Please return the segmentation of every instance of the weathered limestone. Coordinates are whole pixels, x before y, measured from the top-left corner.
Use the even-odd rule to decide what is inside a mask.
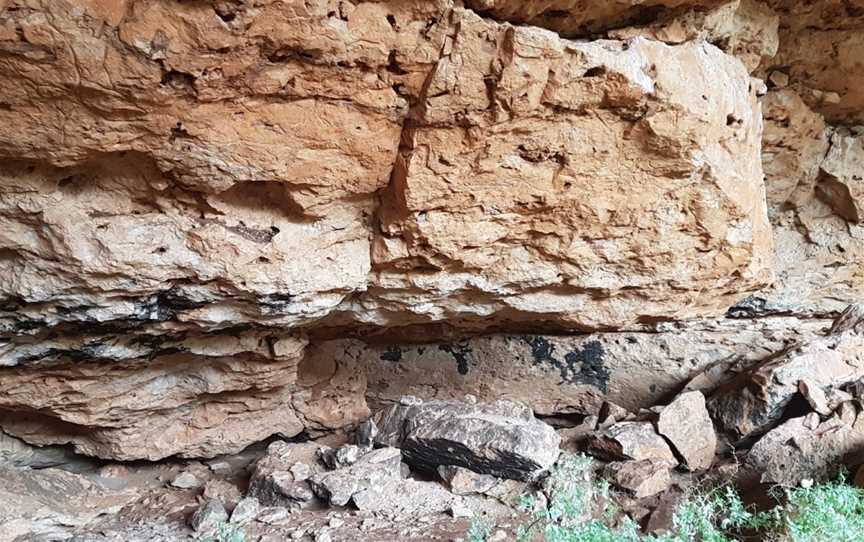
[[[381,428],[375,442],[380,446],[393,446],[401,449],[409,465],[435,472],[438,467],[451,465],[507,479],[531,481],[537,479],[552,466],[559,456],[560,437],[552,427],[536,419],[526,405],[505,401],[478,404],[469,402],[443,401],[424,402],[412,397],[404,397],[401,402],[376,414],[376,423]]]
[[[859,123],[864,121],[864,76],[859,65],[864,49],[864,14],[861,0],[828,0],[820,2],[809,2],[801,0],[770,0],[769,3],[780,16],[780,45],[777,55],[763,63],[763,68],[770,70],[776,67],[788,75],[791,84],[800,89],[802,96],[809,105],[833,123]]]
[[[367,380],[366,396],[371,408],[377,409],[397,401],[404,395],[441,400],[460,399],[470,393],[485,403],[501,399],[524,402],[540,415],[571,414],[596,415],[604,400],[611,401],[633,411],[655,404],[677,391],[681,385],[708,367],[725,360],[740,360],[744,364],[756,362],[830,325],[828,320],[799,321],[793,318],[768,317],[756,320],[730,320],[664,327],[659,332],[613,332],[574,336],[496,334],[434,343],[405,343],[393,338],[382,344],[368,344],[358,340],[321,341],[308,347],[304,363],[311,366],[331,364],[334,359],[363,371]]]
[[[65,0],[6,0],[0,7],[0,122],[16,129],[0,132],[0,361],[0,390],[0,427],[36,444],[69,443],[85,453],[125,459],[211,455],[234,450],[271,434],[314,433],[356,422],[365,413],[363,373],[334,360],[300,362],[301,352],[280,353],[278,344],[259,343],[273,329],[297,337],[433,325],[461,330],[510,329],[600,330],[649,327],[659,321],[714,315],[771,280],[771,232],[762,200],[760,87],[732,54],[767,56],[773,48],[769,17],[745,24],[746,1],[705,34],[727,51],[704,42],[664,43],[639,37],[573,42],[547,29],[518,24],[553,15],[564,36],[645,22],[647,7],[659,21],[722,5],[718,0],[658,1],[649,5],[554,2],[545,7],[511,2],[475,2],[466,8],[450,0],[340,3],[329,0],[221,4],[131,0],[115,5]],[[544,405],[549,412],[589,410],[601,397],[605,375],[591,349],[551,371],[571,379],[555,396],[577,395],[579,404]],[[180,380],[162,393],[150,392],[174,377]],[[769,29],[760,43],[752,41],[760,24]]]
[[[34,370],[28,366],[5,369],[0,380],[0,421],[5,431],[37,445],[71,443],[79,453],[123,460],[164,458],[168,456],[207,457],[239,451],[249,444],[275,434],[293,436],[306,429],[334,428],[357,422],[369,415],[363,397],[363,379],[346,366],[332,363],[332,373],[322,375],[298,370],[306,341],[292,336],[260,336],[254,341],[227,337],[185,342],[185,350],[164,353],[152,360],[116,361],[109,364],[68,362]]]
[[[520,28],[504,31],[466,13],[459,20],[464,35],[432,77],[419,124],[408,132],[382,218],[382,236],[374,245],[374,297],[353,310],[380,308],[405,319],[450,320],[505,314],[512,320],[552,320],[577,328],[621,326],[664,318],[665,307],[676,306],[675,318],[685,318],[733,303],[749,283],[755,286],[769,279],[770,233],[762,206],[762,184],[746,181],[760,175],[761,164],[750,148],[760,131],[755,95],[742,65],[708,44],[692,43],[672,47],[650,41],[567,43],[541,31]],[[512,51],[506,58],[479,49],[491,32],[499,48]],[[710,297],[689,288],[696,284],[710,284]],[[720,103],[711,100],[718,85],[728,89]],[[424,274],[404,273],[422,261]],[[648,162],[636,158],[648,150],[653,156]],[[461,118],[471,129],[451,126]],[[496,82],[488,93],[483,80]],[[633,190],[621,190],[624,178]],[[636,227],[641,236],[626,235]],[[504,64],[494,72],[486,66]]]
[[[610,36],[617,38],[629,38],[635,36],[643,36],[669,43],[681,43],[692,40],[703,39],[708,41],[741,60],[751,73],[764,61],[771,59],[777,52],[779,44],[778,28],[779,24],[779,17],[770,6],[757,0],[735,0],[723,3],[714,9],[673,10],[662,13],[649,25],[632,27],[610,31]]]
[[[769,432],[756,443],[747,455],[747,465],[762,483],[795,486],[805,479],[825,481],[835,475],[839,467],[845,463],[858,464],[862,458],[861,451],[864,444],[864,417],[852,415],[851,420],[843,420],[838,415],[821,422],[815,413],[808,416],[792,418]]]
[[[832,135],[830,150],[821,165],[819,181],[817,187],[817,195],[831,206],[834,211],[851,223],[860,224],[864,219],[864,127],[855,134],[850,133],[844,130],[838,130]]]
[[[819,170],[829,146],[827,128],[822,116],[812,111],[793,89],[783,89],[771,90],[762,101],[764,121],[762,160],[765,172],[767,197],[769,205],[777,207],[787,203],[798,206],[803,205],[813,196]]]
[[[208,6],[141,0],[114,14],[61,1],[7,12],[3,20],[22,31],[5,40],[1,120],[21,127],[0,137],[0,155],[20,161],[4,167],[6,191],[6,295],[15,297],[7,325],[18,332],[67,321],[174,320],[210,327],[247,322],[306,326],[333,312],[334,320],[384,325],[417,321],[539,317],[569,327],[609,327],[651,318],[716,313],[736,295],[766,283],[771,242],[760,200],[759,112],[746,72],[730,58],[705,43],[668,46],[644,40],[575,43],[545,31],[493,22],[445,2],[363,3],[345,12],[329,10],[326,0],[291,7],[277,2],[238,8],[224,21]],[[379,232],[369,260],[374,193],[388,186]],[[40,94],[24,95],[16,89],[39,84]],[[635,228],[646,235],[637,243],[625,233]],[[402,127],[411,105],[411,129]],[[50,77],[35,67],[51,65]],[[62,22],[52,25],[40,10]]]
[[[818,388],[824,391],[857,381],[864,377],[864,337],[856,331],[855,326],[844,325],[834,328],[834,332],[822,337],[813,338],[778,354],[739,376],[735,380],[721,388],[712,398],[709,404],[714,420],[727,432],[735,438],[744,438],[767,431],[783,418],[785,410],[799,393],[803,382],[805,389],[814,390]],[[847,311],[857,322],[861,320],[860,306],[853,305]]]
[[[657,432],[667,439],[682,458],[684,466],[690,470],[705,470],[711,467],[717,447],[717,440],[713,425],[706,406],[704,395],[697,390],[683,393],[677,397],[659,413],[657,421]]]
[[[645,460],[651,460],[664,463],[672,467],[678,464],[668,444],[655,430],[652,423],[639,421],[624,421],[615,424],[592,435],[588,443],[587,452],[608,461]]]

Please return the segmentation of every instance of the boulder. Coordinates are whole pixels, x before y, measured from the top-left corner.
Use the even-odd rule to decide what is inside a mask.
[[[222,524],[228,522],[229,516],[221,502],[216,499],[207,499],[199,506],[190,518],[190,526],[195,531],[201,533],[208,533],[215,530]]]
[[[461,466],[475,472],[509,479],[534,480],[553,465],[559,454],[560,438],[552,427],[536,419],[530,409],[525,405],[508,401],[480,404],[452,401],[421,401],[407,398],[400,403],[378,413],[375,418],[380,430],[375,442],[381,445],[401,447],[408,463],[415,467],[432,471],[443,465]]]
[[[275,441],[269,445],[265,454],[256,463],[249,484],[248,496],[256,498],[263,506],[283,506],[291,508],[302,506],[313,500],[314,496],[307,480],[315,471],[323,471],[323,468],[317,466],[317,455],[320,445],[313,443],[289,443],[281,441]]]
[[[446,484],[451,493],[458,495],[467,495],[472,494],[485,493],[493,488],[500,483],[500,479],[486,474],[480,474],[465,468],[451,465],[440,465],[437,470],[438,475]]]
[[[817,415],[792,418],[768,432],[757,441],[747,454],[746,465],[757,479],[764,484],[777,484],[785,486],[796,486],[803,480],[826,481],[835,475],[838,469],[845,464],[860,464],[864,458],[864,415],[859,413],[851,423],[835,415],[821,423]]]
[[[852,326],[844,326],[837,332],[815,337],[780,352],[742,374],[730,383],[720,388],[710,401],[708,407],[718,425],[735,438],[743,438],[766,431],[782,419],[786,408],[799,393],[799,383],[804,381],[808,391],[812,396],[817,388],[823,391],[856,381],[864,377],[864,335],[859,335]],[[848,315],[859,311],[854,305],[846,309],[845,316],[840,316],[845,322],[849,319]]]
[[[371,497],[363,492],[379,493],[385,482],[395,480],[402,480],[406,474],[400,450],[395,448],[380,448],[363,455],[352,465],[339,468],[333,471],[316,473],[309,480],[309,484],[316,495],[332,505],[339,506],[345,506],[356,496],[362,502],[357,506],[366,506],[367,501],[362,500]]]
[[[657,421],[657,431],[670,442],[673,448],[683,460],[681,464],[690,470],[706,470],[712,466],[717,446],[717,440],[712,421],[708,412],[704,395],[698,391],[684,392],[677,397],[659,413]]]
[[[645,460],[654,460],[674,466],[679,464],[666,441],[655,430],[654,426],[651,422],[633,421],[616,423],[608,428],[597,432],[589,438],[587,446],[587,453],[608,461]]]
[[[614,485],[631,493],[638,499],[649,497],[667,490],[671,485],[670,466],[668,462],[648,459],[647,460],[616,462],[608,464],[604,469],[607,476]]]

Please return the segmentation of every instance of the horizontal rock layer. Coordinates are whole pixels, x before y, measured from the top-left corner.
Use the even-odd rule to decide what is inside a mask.
[[[479,397],[525,401],[540,414],[591,414],[605,398],[632,409],[669,397],[706,367],[761,360],[824,328],[825,319],[862,295],[863,231],[859,226],[864,168],[857,62],[864,19],[859,2],[672,0],[609,3],[563,0],[525,3],[505,0],[365,2],[307,1],[220,2],[0,0],[0,121],[8,126],[0,140],[0,428],[35,444],[70,444],[84,453],[122,459],[212,455],[234,451],[271,434],[313,433],[356,423],[376,407],[407,393],[429,398]],[[672,325],[665,322],[723,315],[727,319]],[[606,331],[589,335],[551,335],[547,332]],[[470,337],[481,330],[508,334]]]
[[[0,321],[8,334],[67,323],[133,321],[168,321],[210,329],[245,323],[286,326],[358,325],[390,326],[439,320],[483,327],[494,321],[545,321],[564,328],[602,328],[722,312],[736,297],[769,281],[770,233],[764,208],[759,153],[761,118],[748,73],[737,61],[707,43],[690,42],[672,46],[647,40],[572,42],[545,30],[498,23],[446,2],[362,3],[338,7],[327,2],[267,2],[226,11],[210,5],[139,0],[114,11],[96,4],[10,1],[2,17],[0,120],[18,129],[0,135],[2,244],[0,292],[5,299]]]

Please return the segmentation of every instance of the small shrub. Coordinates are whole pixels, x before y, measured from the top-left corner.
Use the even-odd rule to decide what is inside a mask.
[[[833,482],[798,488],[785,491],[785,505],[778,507],[779,525],[780,532],[773,539],[794,542],[850,542],[864,540],[864,490],[845,484],[842,478]]]
[[[467,542],[486,542],[491,533],[491,526],[483,521],[473,520],[466,533],[467,538]],[[461,539],[460,542],[466,542]]]

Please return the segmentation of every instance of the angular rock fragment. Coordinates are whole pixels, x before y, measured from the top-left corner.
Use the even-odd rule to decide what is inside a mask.
[[[704,395],[698,391],[692,391],[681,394],[660,412],[657,421],[657,431],[670,442],[673,447],[683,459],[683,465],[690,470],[704,470],[710,468],[716,452],[717,440],[712,421],[707,409]]]
[[[192,472],[184,471],[176,476],[171,482],[171,486],[182,489],[188,489],[200,487],[202,483]]]
[[[230,519],[230,523],[244,524],[254,520],[255,518],[261,510],[261,505],[257,498],[253,497],[245,497],[240,499],[231,514]]]
[[[427,402],[405,401],[410,404],[397,404],[378,413],[375,418],[380,431],[376,441],[379,445],[396,446],[402,449],[407,462],[413,466],[432,471],[442,465],[460,466],[478,473],[511,479],[531,480],[536,478],[553,464],[559,455],[560,438],[552,427],[536,419],[528,406],[508,401],[499,401],[488,404],[474,404],[452,401],[431,401]]]
[[[841,129],[835,132],[831,138],[831,145],[827,155],[821,165],[816,194],[833,208],[835,212],[850,222],[857,223],[864,222],[864,135],[854,135]]]
[[[405,473],[400,450],[395,448],[380,448],[364,455],[352,465],[343,467],[333,471],[317,473],[309,479],[309,483],[315,494],[332,505],[341,506],[346,506],[356,494],[369,490],[374,491],[387,481],[400,480],[404,478]]]
[[[806,417],[792,418],[765,434],[751,449],[747,455],[746,464],[762,483],[795,486],[803,480],[826,480],[833,476],[845,462],[857,463],[861,461],[861,452],[864,447],[864,416],[858,414],[851,424],[836,415],[820,423],[818,416],[811,425]]]
[[[824,416],[830,415],[833,409],[830,407],[826,393],[819,385],[806,379],[804,379],[798,382],[798,391],[807,401],[811,408],[817,413]]]
[[[638,499],[648,497],[664,491],[671,486],[670,466],[668,462],[648,459],[649,460],[615,462],[605,466],[605,472],[615,486],[630,492]]]
[[[190,518],[190,526],[195,532],[206,533],[213,531],[220,525],[228,521],[229,517],[222,503],[215,499],[208,499],[200,505]]]
[[[851,329],[837,333],[815,338],[778,353],[721,388],[709,402],[709,409],[718,425],[737,438],[743,438],[769,429],[782,418],[786,408],[799,393],[799,382],[806,381],[809,389],[840,387],[864,377],[864,337]]]
[[[355,444],[362,450],[369,450],[374,446],[374,442],[379,430],[374,420],[370,418],[359,425],[355,434]]]
[[[649,422],[631,421],[633,422],[619,422],[604,430],[597,432],[589,438],[587,449],[588,453],[605,460],[614,461],[639,460],[653,460],[666,463],[672,466],[679,464],[668,444],[655,430],[653,424]]]
[[[256,464],[250,481],[248,495],[257,499],[264,506],[283,506],[292,508],[301,506],[315,498],[307,481],[313,472],[324,469],[316,469],[318,444],[312,443],[299,444],[276,441],[269,445],[266,453]]]
[[[465,468],[451,465],[443,465],[438,467],[437,472],[439,476],[446,484],[451,493],[458,495],[467,495],[471,494],[484,493],[495,487],[501,481],[497,477],[484,474],[480,474]]]
[[[202,492],[202,498],[209,500],[217,500],[222,503],[228,513],[231,514],[241,499],[241,493],[239,489],[236,485],[224,480],[216,479],[207,481]]]
[[[788,203],[799,207],[813,198],[820,166],[829,148],[829,132],[822,116],[812,111],[793,89],[771,90],[763,100],[764,130],[762,150],[762,159],[765,172],[768,204],[774,209]]]

